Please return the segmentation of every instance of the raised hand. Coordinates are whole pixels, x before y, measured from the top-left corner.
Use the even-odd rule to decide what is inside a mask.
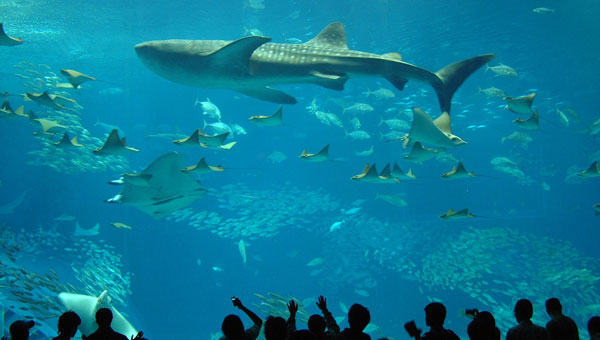
[[[318,302],[316,304],[318,308],[322,311],[327,311],[326,299],[322,296],[319,296],[318,298]]]
[[[295,315],[299,308],[297,303],[292,299],[292,301],[291,299],[287,305],[290,315],[291,316],[295,316]]]

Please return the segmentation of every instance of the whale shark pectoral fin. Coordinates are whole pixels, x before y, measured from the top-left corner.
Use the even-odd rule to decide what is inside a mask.
[[[271,40],[271,38],[259,36],[249,36],[234,41],[222,47],[208,56],[217,63],[224,67],[230,67],[233,65],[242,65],[247,72],[248,68],[248,64],[251,56],[257,48]]]
[[[389,75],[384,77],[395,87],[400,91],[402,91],[408,81],[409,80],[398,76],[393,75]]]
[[[233,89],[233,90],[251,97],[280,104],[295,104],[298,102],[294,97],[287,94],[282,91],[271,88],[267,86],[262,87],[253,87],[237,88]]]

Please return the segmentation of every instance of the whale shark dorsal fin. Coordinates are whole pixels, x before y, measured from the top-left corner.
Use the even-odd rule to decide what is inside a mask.
[[[385,177],[392,177],[391,171],[390,168],[390,164],[388,163],[383,169],[380,174],[380,176]]]
[[[306,149],[305,149],[303,149],[301,155],[301,157],[309,155],[308,154]]]
[[[247,70],[248,64],[251,56],[257,48],[271,40],[271,38],[260,36],[248,36],[231,42],[208,55],[212,59],[220,66],[225,66],[233,64],[237,66],[243,66]]]
[[[451,134],[451,121],[450,116],[447,112],[443,112],[440,116],[433,120],[434,125],[443,132],[449,134]]]
[[[346,38],[345,28],[341,22],[334,22],[325,27],[319,34],[309,41],[303,44],[306,45],[311,45],[321,47],[326,47],[344,49],[348,49]]]

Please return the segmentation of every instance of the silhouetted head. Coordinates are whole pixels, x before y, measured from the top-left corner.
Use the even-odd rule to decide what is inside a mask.
[[[587,326],[588,328],[588,332],[593,339],[600,339],[600,318],[599,316],[595,316],[589,319]]]
[[[532,318],[533,314],[533,308],[532,304],[529,300],[525,299],[519,299],[515,305],[514,312],[517,321],[519,322],[529,320]]]
[[[445,320],[446,314],[446,310],[445,306],[441,303],[437,302],[432,302],[425,307],[426,321],[426,325],[432,328],[442,328]]]
[[[485,311],[481,311],[477,315],[469,325],[467,331],[470,340],[500,340],[501,336],[499,329],[495,325],[495,320],[492,314]]]
[[[280,317],[275,317],[269,316],[264,325],[264,332],[266,340],[285,340],[287,333],[287,329],[286,320]]]
[[[547,300],[546,300],[545,304],[547,313],[552,317],[554,317],[562,315],[562,306],[560,302],[557,298],[551,298]]]
[[[359,304],[353,304],[349,310],[348,315],[348,322],[350,326],[350,329],[354,330],[361,331],[369,324],[370,320],[370,315],[369,310],[365,307]]]
[[[96,313],[96,321],[99,327],[100,328],[109,327],[112,321],[113,317],[113,315],[110,309],[106,308],[100,308]]]
[[[11,324],[9,329],[11,337],[11,340],[27,340],[29,336],[29,329],[33,327],[35,323],[31,320],[27,321],[23,320],[17,320]]]
[[[317,340],[317,336],[309,330],[299,330],[295,332],[289,337],[289,340]]]
[[[308,321],[308,329],[314,333],[314,334],[319,335],[324,333],[326,328],[326,323],[324,319],[321,315],[315,314],[311,315]]]
[[[76,334],[78,326],[81,324],[81,320],[79,316],[75,312],[71,311],[67,311],[60,316],[58,320],[58,330],[59,334],[66,335],[64,336],[72,337]]]
[[[225,336],[230,340],[240,340],[244,338],[245,330],[242,322],[240,318],[236,315],[230,314],[223,319],[222,326],[222,331]]]

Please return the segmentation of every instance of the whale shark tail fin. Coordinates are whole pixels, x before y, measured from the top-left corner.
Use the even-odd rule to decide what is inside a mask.
[[[457,62],[449,65],[436,72],[435,74],[439,79],[441,83],[433,83],[432,85],[436,91],[442,112],[450,112],[452,98],[455,92],[471,74],[496,56],[492,54],[485,54]]]

